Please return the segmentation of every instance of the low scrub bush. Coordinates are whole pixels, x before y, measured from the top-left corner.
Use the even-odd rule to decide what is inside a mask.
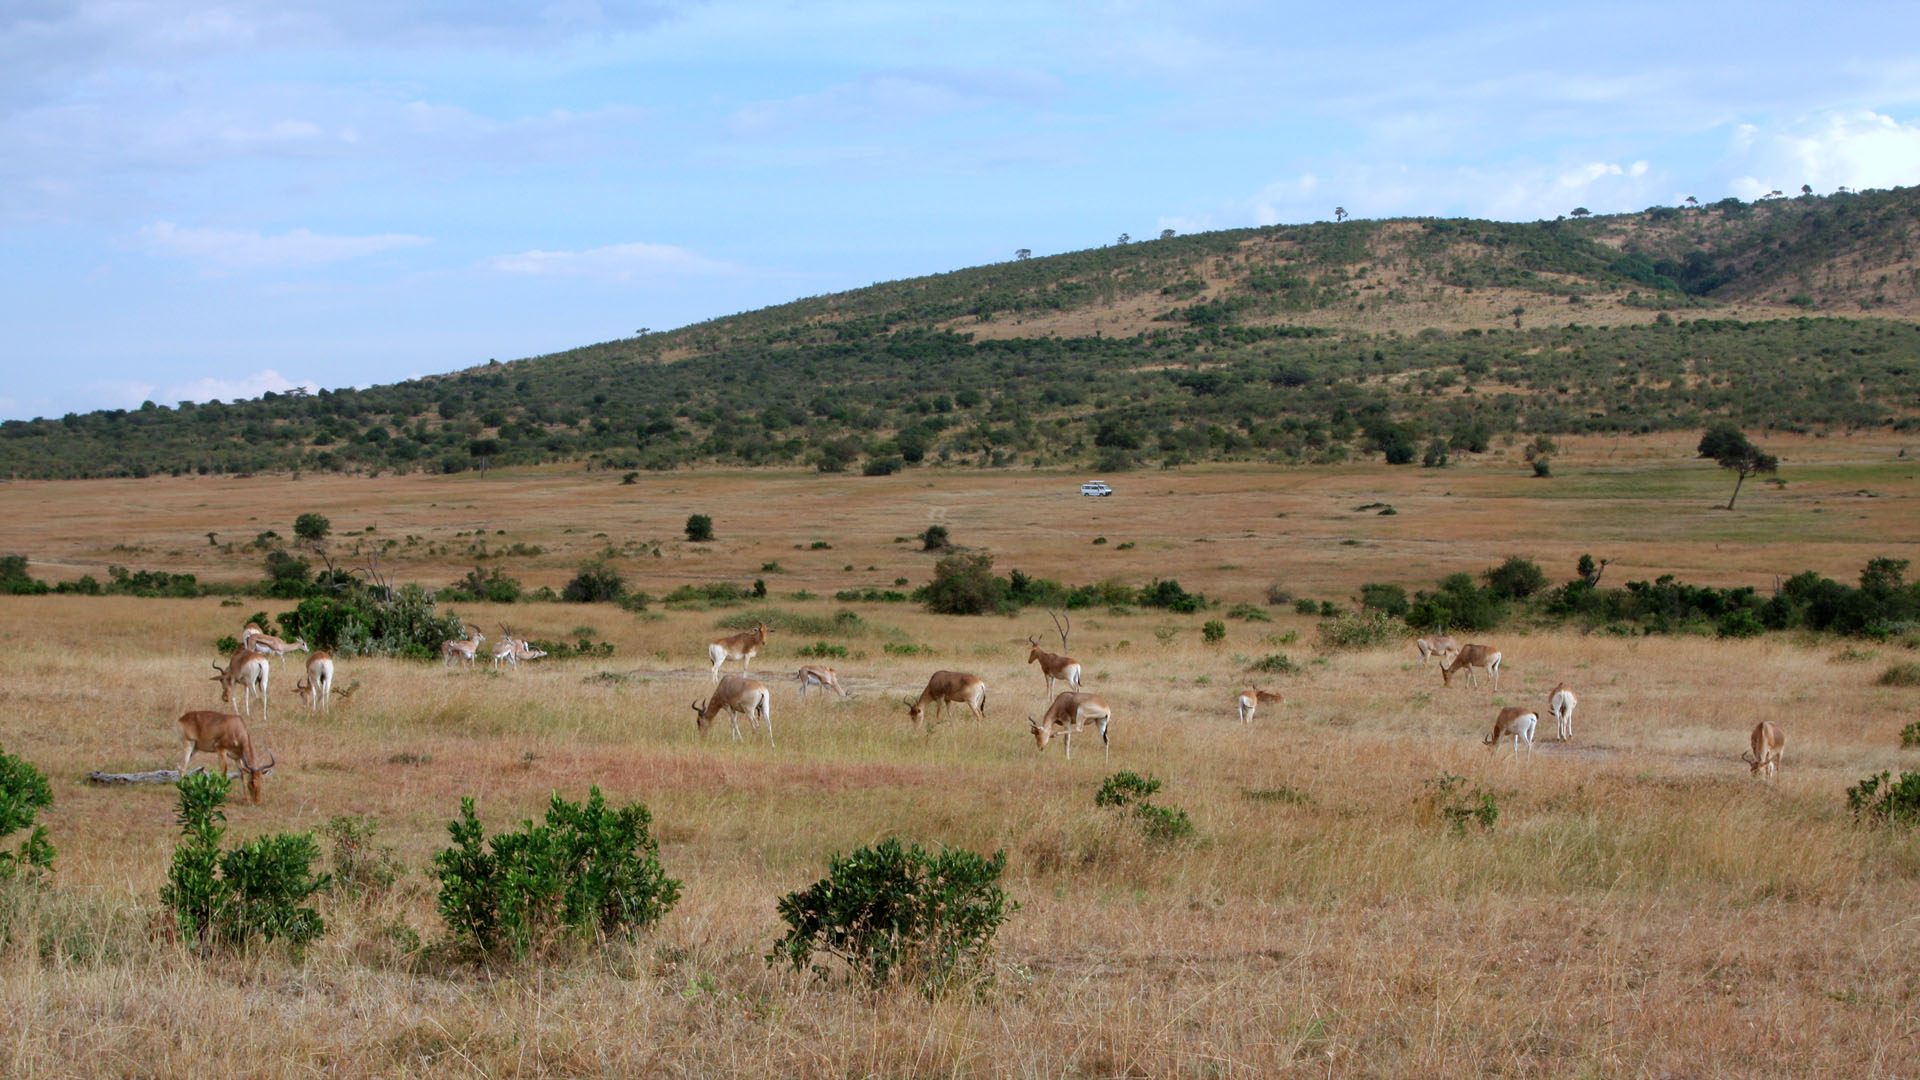
[[[1255,662],[1250,666],[1249,670],[1262,673],[1292,675],[1301,672],[1301,667],[1284,654],[1270,654]]]
[[[1886,669],[1877,680],[1879,685],[1888,686],[1920,686],[1920,663],[1902,662],[1893,665]]]
[[[714,582],[698,585],[687,584],[677,587],[665,596],[663,602],[672,605],[696,609],[716,607],[737,606],[752,598],[752,589],[728,582]]]
[[[442,641],[468,636],[463,623],[454,613],[440,613],[433,598],[417,585],[411,584],[392,590],[355,587],[334,595],[310,596],[302,600],[294,611],[279,614],[280,636],[287,638],[304,637],[312,649],[333,651],[336,655],[373,655],[425,660],[439,658]]]
[[[797,655],[806,658],[845,658],[849,656],[849,649],[845,646],[823,641],[819,641],[811,645],[802,647],[797,650]]]
[[[1271,618],[1260,608],[1251,604],[1241,604],[1231,607],[1226,613],[1226,617],[1253,622],[1272,622]]]
[[[1409,635],[1405,625],[1380,612],[1369,612],[1362,614],[1342,614],[1318,624],[1317,630],[1322,647],[1333,649],[1359,649],[1376,647],[1397,643]]]
[[[1359,598],[1362,608],[1396,618],[1404,617],[1410,609],[1410,604],[1404,587],[1391,584],[1370,583],[1362,585],[1359,591]]]
[[[1847,790],[1848,807],[1858,821],[1869,824],[1890,824],[1911,825],[1920,824],[1920,773],[1902,772],[1896,781],[1888,770],[1866,778]]]
[[[837,591],[834,595],[835,600],[844,603],[856,602],[879,603],[904,603],[910,599],[909,595],[902,591],[870,587],[862,589],[850,589]]]
[[[37,813],[51,805],[52,791],[47,778],[28,762],[13,755],[0,752],[0,839],[24,829],[30,830],[17,849],[0,851],[0,883],[10,880],[24,872],[38,874],[51,868],[56,851],[48,839],[46,825],[34,824]]]
[[[1470,791],[1466,789],[1464,777],[1451,774],[1443,774],[1424,782],[1428,804],[1438,818],[1450,826],[1456,835],[1465,835],[1470,825],[1476,824],[1490,831],[1501,814],[1493,794],[1477,787]]]
[[[1905,726],[1900,733],[1901,747],[1906,748],[1920,746],[1920,721],[1914,721]]]
[[[1095,806],[1100,807],[1128,810],[1147,839],[1164,842],[1191,838],[1196,830],[1189,816],[1183,809],[1160,806],[1147,801],[1162,788],[1162,781],[1150,775],[1142,776],[1127,770],[1108,776],[1095,796]]]
[[[160,900],[174,915],[179,934],[205,952],[217,947],[238,947],[255,938],[269,942],[284,940],[297,949],[320,937],[326,927],[320,914],[303,902],[329,884],[329,876],[311,873],[319,852],[311,833],[279,833],[258,837],[230,850],[221,850],[229,779],[203,771],[183,778],[178,785],[178,819],[184,837],[175,849]]]
[[[1209,620],[1202,626],[1203,640],[1209,644],[1216,644],[1224,640],[1226,633],[1226,624],[1220,620]]]
[[[733,614],[719,619],[715,624],[718,629],[733,631],[752,630],[757,624],[764,623],[775,633],[799,636],[857,636],[867,632],[867,624],[857,612],[843,609],[830,616],[809,615],[776,608],[767,608],[758,611]]]
[[[616,602],[625,594],[626,589],[624,577],[613,567],[603,562],[590,562],[581,566],[575,577],[566,584],[561,593],[562,600],[575,603]]]
[[[331,844],[333,854],[331,880],[333,888],[355,896],[382,893],[392,886],[404,870],[392,847],[376,843],[379,822],[365,815],[334,815],[321,831]]]

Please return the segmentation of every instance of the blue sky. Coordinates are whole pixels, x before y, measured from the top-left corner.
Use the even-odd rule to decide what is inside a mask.
[[[1920,7],[1909,4],[1325,4],[790,0],[506,3],[483,0],[6,0],[0,25],[0,419],[383,382],[577,346],[884,280],[1159,233],[1329,219],[1336,204],[1357,216],[1462,215],[1522,220],[1799,188],[1886,187],[1920,182]]]

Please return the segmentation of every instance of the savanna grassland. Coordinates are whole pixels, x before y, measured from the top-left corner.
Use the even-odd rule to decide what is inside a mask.
[[[391,891],[322,902],[329,931],[301,958],[276,949],[203,959],[167,937],[157,895],[176,836],[170,787],[90,787],[85,774],[175,765],[174,716],[214,704],[213,642],[272,600],[9,597],[0,603],[0,744],[52,777],[56,874],[27,897],[0,962],[0,1073],[9,1076],[1597,1076],[1910,1076],[1920,1072],[1920,838],[1853,825],[1843,792],[1867,773],[1920,767],[1898,733],[1920,717],[1920,690],[1876,683],[1907,646],[1779,633],[1752,640],[1608,636],[1517,626],[1489,639],[1507,653],[1500,687],[1445,686],[1408,644],[1349,652],[1318,648],[1315,618],[1264,603],[1270,586],[1345,606],[1367,581],[1419,586],[1525,554],[1562,581],[1581,552],[1608,559],[1609,582],[1673,573],[1695,584],[1760,586],[1808,568],[1848,581],[1873,557],[1913,558],[1920,529],[1920,463],[1889,437],[1770,439],[1785,487],[1751,481],[1730,514],[1731,475],[1691,457],[1692,437],[1563,439],[1550,479],[1534,479],[1511,446],[1442,470],[1228,465],[1114,475],[1114,498],[1080,499],[1075,474],[930,468],[881,478],[719,470],[642,475],[633,485],[575,468],[433,476],[213,476],[0,485],[0,552],[29,554],[35,575],[60,581],[116,565],[257,580],[260,556],[225,549],[310,511],[330,517],[335,560],[358,565],[377,546],[399,580],[441,586],[477,564],[555,588],[595,556],[656,596],[686,583],[766,581],[760,607],[629,612],[608,604],[455,605],[483,631],[610,641],[611,658],[528,664],[498,674],[382,659],[342,658],[339,680],[359,689],[316,717],[289,694],[299,654],[273,670],[272,711],[255,740],[278,758],[261,806],[229,806],[233,836],[322,827],[335,814],[370,814],[408,871]],[[651,809],[666,871],[685,882],[681,904],[640,938],[542,963],[472,967],[442,956],[430,865],[465,794],[493,831],[537,813],[551,792],[582,798],[590,785]],[[997,938],[996,982],[982,993],[929,1000],[909,989],[870,991],[769,967],[777,897],[821,877],[828,855],[887,837],[1008,852],[1006,887],[1022,906]],[[838,604],[834,591],[927,581],[933,559],[908,538],[931,524],[1025,572],[1070,582],[1172,578],[1222,604],[1204,613],[1078,611],[1070,650],[1115,709],[1111,763],[1093,735],[1037,755],[1025,724],[1045,703],[1025,639],[1053,629],[1045,614],[942,618],[905,603]],[[836,665],[854,698],[801,700],[789,673],[819,636],[776,633],[754,666],[773,688],[776,743],[695,731],[687,703],[709,687],[701,650],[723,617],[754,612],[827,617],[844,608]],[[1153,773],[1199,829],[1193,841],[1154,844],[1092,794],[1117,769]],[[1571,745],[1544,738],[1527,764],[1480,745],[1499,705],[1543,705],[1560,680],[1582,696]],[[938,667],[975,671],[990,684],[986,721],[952,717],[915,731],[901,703]],[[1444,774],[1495,798],[1498,821],[1455,830],[1429,795]],[[1753,781],[1737,756],[1762,718],[1787,733],[1778,781]],[[1258,683],[1286,696],[1243,728],[1230,694]],[[1258,604],[1271,621],[1228,619],[1224,642],[1205,644],[1200,625],[1236,604]],[[712,515],[714,542],[682,539],[689,513]],[[1299,673],[1254,676],[1249,666],[1278,653]]]

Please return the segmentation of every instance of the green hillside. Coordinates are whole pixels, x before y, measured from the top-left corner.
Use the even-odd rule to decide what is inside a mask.
[[[53,478],[277,470],[434,470],[573,460],[611,470],[664,469],[704,462],[882,471],[941,462],[980,464],[1086,463],[1104,469],[1207,459],[1320,461],[1378,452],[1398,463],[1435,449],[1471,453],[1501,433],[1636,432],[1692,427],[1721,416],[1758,430],[1914,426],[1920,416],[1920,188],[1535,222],[1404,219],[1213,232],[1003,263],[808,299],[658,334],[365,390],[108,411],[0,425],[0,476]]]

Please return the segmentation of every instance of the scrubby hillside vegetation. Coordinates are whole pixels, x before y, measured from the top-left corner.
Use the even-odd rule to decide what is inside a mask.
[[[1091,463],[1104,469],[1205,459],[1332,461],[1372,452],[1408,464],[1417,448],[1474,453],[1499,433],[1648,432],[1726,419],[1758,429],[1843,429],[1920,423],[1920,187],[1889,191],[1718,203],[1526,224],[1426,219],[1345,222],[1216,232],[1003,263],[804,300],[662,333],[383,387],[108,411],[0,425],[0,476],[52,478],[275,470],[443,471],[568,460],[616,471],[711,463],[887,472],[929,463],[1008,464]]]

